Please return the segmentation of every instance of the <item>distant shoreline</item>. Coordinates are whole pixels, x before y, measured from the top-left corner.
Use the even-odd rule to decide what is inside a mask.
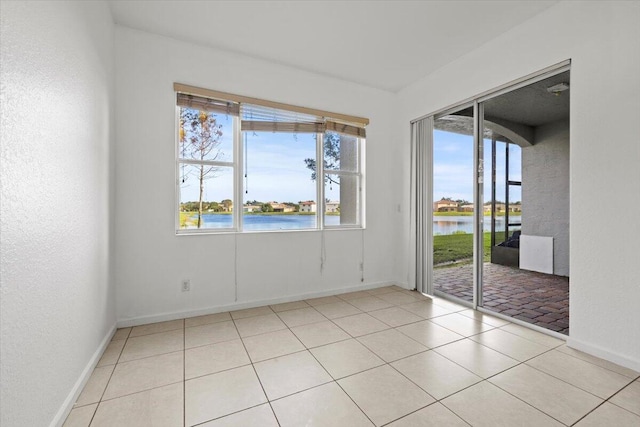
[[[433,212],[433,216],[473,216],[475,212]],[[509,212],[510,216],[521,216],[522,212]],[[496,216],[505,216],[505,212],[496,212]],[[484,217],[485,216],[490,216],[492,212],[483,212]]]
[[[298,215],[309,216],[316,215],[316,212],[243,212],[243,215],[262,215],[266,216],[277,215]],[[202,215],[232,215],[234,212],[208,212],[204,211]],[[190,216],[199,214],[197,211],[181,211],[182,214],[190,215]],[[341,214],[338,212],[326,212],[325,215],[333,215],[338,216]]]

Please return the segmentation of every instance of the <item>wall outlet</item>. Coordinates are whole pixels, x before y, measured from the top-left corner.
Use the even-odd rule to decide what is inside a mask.
[[[190,279],[183,279],[181,283],[181,288],[182,292],[190,291]]]

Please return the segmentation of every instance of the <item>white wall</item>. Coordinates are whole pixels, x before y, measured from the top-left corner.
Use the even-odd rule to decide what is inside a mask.
[[[522,231],[524,235],[553,237],[553,274],[570,277],[570,163],[569,122],[561,121],[535,127],[535,145],[522,148],[522,200],[523,204],[522,221]]]
[[[393,252],[399,243],[400,213],[396,211],[397,169],[402,151],[389,149],[400,142],[393,126],[394,94],[277,65],[243,56],[116,26],[117,99],[116,210],[116,270],[118,319],[122,325],[222,309],[240,304],[255,304],[359,286],[394,281],[398,274]],[[297,232],[175,236],[175,95],[172,86],[174,82],[309,107],[368,117],[366,158],[367,228],[364,232],[365,280],[361,283],[359,266],[362,255],[362,231],[325,231],[327,259],[324,270],[320,270],[321,232]],[[181,292],[179,285],[183,278],[191,278],[191,292]]]
[[[1,162],[1,310],[1,406],[0,424],[4,427],[43,426],[62,422],[80,384],[97,360],[101,346],[115,327],[114,288],[111,284],[110,157],[112,134],[113,28],[108,6],[102,2],[3,2],[1,8]]]
[[[640,221],[610,220],[621,216],[618,203],[600,203],[604,200],[625,200],[624,213],[640,211],[640,145],[637,140],[640,133],[640,25],[640,2],[562,2],[402,91],[399,98],[403,109],[401,120],[406,124],[413,119],[567,59],[572,59],[570,132],[571,144],[570,175],[570,238],[571,252],[570,311],[571,345],[640,370],[640,311],[637,306],[640,296]],[[408,124],[403,132],[405,167],[408,171]],[[425,54],[429,54],[429,41],[425,39]],[[631,237],[621,242],[620,233]]]

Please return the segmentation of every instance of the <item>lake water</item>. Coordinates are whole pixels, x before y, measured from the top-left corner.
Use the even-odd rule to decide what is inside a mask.
[[[316,228],[316,217],[313,215],[254,215],[248,214],[244,216],[244,230],[249,231],[284,230],[307,229],[312,229]],[[468,233],[473,233],[473,216],[433,216],[433,227],[434,235],[445,235],[463,232]],[[204,228],[229,228],[232,224],[232,215],[208,214],[203,214]],[[325,224],[329,226],[335,226],[340,225],[340,216],[329,215],[325,217]],[[500,231],[504,229],[504,217],[496,217],[496,230]],[[491,218],[487,216],[484,219],[484,231],[490,231],[491,227]],[[521,215],[516,216],[510,216],[510,222],[521,222]],[[512,230],[520,228],[514,226]]]
[[[316,228],[316,215],[257,215],[245,214],[243,217],[243,229],[246,231],[287,230],[304,229],[312,229]],[[208,214],[203,214],[204,228],[230,228],[232,225],[232,215]],[[325,225],[332,226],[340,225],[340,216],[334,215],[327,215],[325,218]]]
[[[433,229],[434,235],[442,235],[453,234],[457,232],[473,233],[473,216],[433,216]],[[496,217],[496,231],[500,231],[504,230],[505,221],[505,217]],[[484,216],[483,227],[484,231],[491,231],[491,216]],[[509,223],[521,223],[521,215],[509,215]],[[519,229],[521,227],[512,227],[511,230]]]

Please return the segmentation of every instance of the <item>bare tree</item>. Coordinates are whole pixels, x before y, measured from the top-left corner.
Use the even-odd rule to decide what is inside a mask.
[[[181,156],[184,159],[190,159],[202,161],[206,160],[214,161],[220,157],[222,153],[219,147],[221,143],[222,131],[222,126],[217,123],[216,116],[205,111],[196,110],[188,108],[181,108],[180,113],[180,127],[179,132]],[[215,177],[219,167],[202,164],[194,165],[196,171],[191,173],[195,175],[199,183],[198,215],[197,220],[197,227],[201,228],[202,221],[203,205],[204,184],[205,180]],[[190,173],[183,173],[182,178],[183,184],[189,177]]]
[[[340,134],[327,132],[324,136],[324,171],[335,169],[339,166],[340,156]],[[306,167],[312,171],[311,176],[311,180],[315,181],[317,176],[316,159],[308,158],[304,160]],[[325,175],[324,180],[325,184],[328,183],[339,185],[339,176]]]

